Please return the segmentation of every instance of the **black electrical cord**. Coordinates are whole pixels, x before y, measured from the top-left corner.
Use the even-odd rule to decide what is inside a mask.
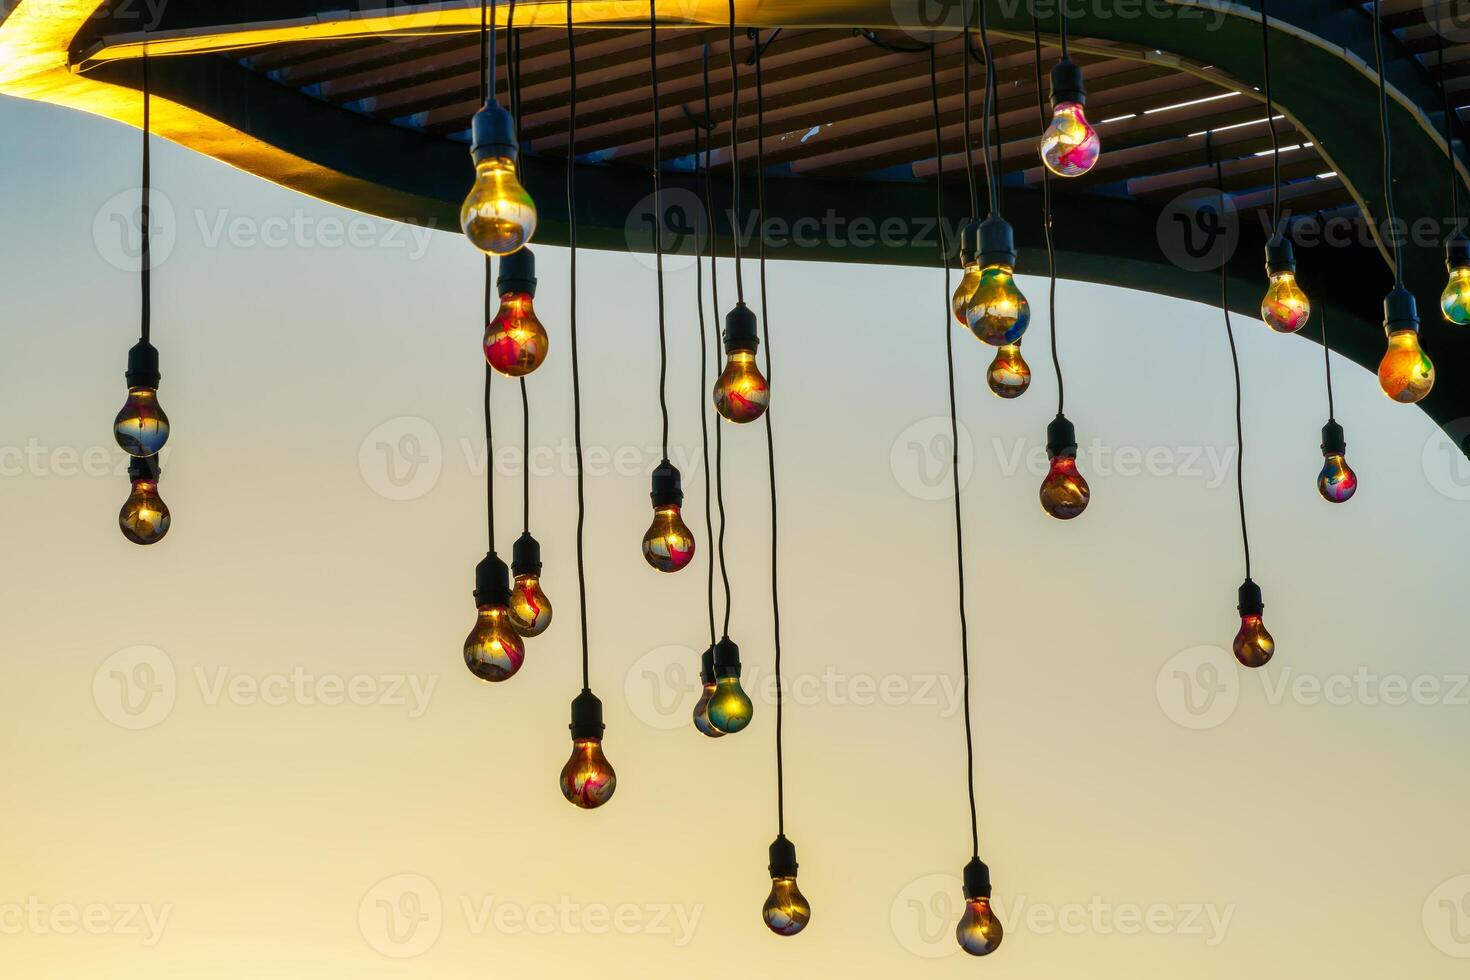
[[[1057,343],[1057,323],[1056,302],[1057,284],[1056,261],[1053,234],[1053,221],[1052,180],[1049,168],[1042,166],[1043,188],[1043,224],[1048,264],[1049,286],[1049,307],[1051,352],[1058,389],[1058,416],[1062,415],[1064,410],[1064,384]],[[1034,0],[1031,9],[1033,24],[1035,59],[1035,77],[1041,126],[1045,129],[1050,123],[1046,98],[1044,93],[1041,63],[1042,49],[1040,23]]]
[[[485,365],[483,397],[486,455],[486,495],[488,538],[488,551],[495,553],[494,456],[491,399],[492,380],[494,371],[487,361]],[[485,282],[483,302],[485,322],[492,316],[493,296],[492,262],[487,255],[484,260],[485,272]]]
[[[151,89],[148,57],[145,50],[142,60],[142,96],[143,104],[141,202],[140,206],[141,292],[140,334],[142,343],[149,343],[151,336],[151,141]]]
[[[778,577],[779,555],[776,466],[771,413],[768,407],[765,413],[770,493],[771,525],[771,578],[776,716],[775,744],[777,784],[778,836],[784,836],[784,791],[782,657]],[[755,45],[754,70],[756,98],[758,267],[761,296],[761,314],[765,355],[765,374],[769,387],[772,376],[772,357],[769,333],[768,293],[766,272],[767,248],[764,224],[766,211],[765,188],[763,83],[761,67],[761,46],[758,32],[752,32]]]
[[[710,389],[711,382],[708,374],[709,347],[705,320],[702,243],[696,241],[696,295],[697,317],[700,340],[700,367],[699,412],[704,476],[706,541],[714,541],[711,477],[708,438],[708,416],[712,407],[705,393]],[[717,641],[716,630],[714,588],[715,562],[711,558],[707,573],[707,602],[710,643],[712,648]],[[709,146],[701,140],[706,135],[705,126],[697,121],[694,126],[695,159],[697,166],[702,159],[707,183]],[[706,220],[706,234],[710,237],[711,259],[713,263],[713,234]],[[704,53],[705,72],[707,77],[708,45]],[[708,197],[703,202],[708,213]]]
[[[1461,218],[1460,214],[1459,179],[1455,165],[1455,156],[1453,148],[1453,130],[1455,117],[1452,111],[1445,82],[1445,71],[1442,23],[1441,19],[1443,0],[1435,0],[1435,29],[1438,70],[1438,84],[1444,119],[1444,131],[1452,201],[1453,230],[1457,233],[1460,229]]]
[[[1062,59],[1069,59],[1067,12],[1066,3],[1058,4],[1060,49]]]
[[[964,49],[962,54],[963,76],[963,123],[966,165],[971,217],[978,216],[978,188],[973,153],[972,106],[972,89],[971,66],[969,54],[972,28],[969,8],[967,6],[962,38]]]
[[[1374,0],[1373,7],[1374,46],[1379,87],[1379,110],[1382,151],[1383,178],[1382,182],[1386,213],[1386,226],[1390,240],[1389,245],[1393,254],[1393,269],[1396,287],[1402,285],[1402,237],[1394,230],[1395,212],[1392,188],[1392,143],[1389,131],[1388,122],[1385,68],[1384,66],[1381,0]]]
[[[738,66],[736,56],[736,19],[735,0],[729,0],[729,15],[728,48],[731,77],[731,129],[730,138],[732,177],[732,203],[731,208],[733,240],[733,253],[738,302],[744,302],[739,223],[740,203],[739,131],[740,103]]]
[[[1268,0],[1261,0],[1262,55],[1263,59],[1263,83],[1267,112],[1267,119],[1272,146],[1273,197],[1272,212],[1272,231],[1278,235],[1281,231],[1281,186],[1279,137],[1275,123],[1274,103],[1272,92],[1272,78],[1269,48],[1270,31],[1268,17]]]
[[[724,596],[723,635],[728,638],[731,616],[732,592],[726,559],[725,542],[726,515],[723,490],[722,427],[717,420],[714,426],[715,446],[715,465],[713,473],[720,524],[720,529],[717,541],[717,555]],[[716,341],[715,356],[718,361],[720,308],[718,297],[718,280],[716,256],[715,189],[710,162],[707,154],[704,178],[705,188],[706,220],[710,227],[709,250],[713,320]],[[704,61],[703,82],[704,107],[706,120],[712,119],[707,56]],[[737,283],[739,266],[739,233],[734,221],[732,209],[732,236],[736,255]],[[735,63],[733,46],[730,57],[733,74]]]
[[[661,178],[662,152],[662,140],[657,60],[657,25],[656,0],[649,0],[649,55],[653,124],[653,138],[654,158],[652,166],[654,219],[659,347],[660,355],[659,400],[662,423],[661,443],[663,460],[668,460],[669,426],[669,415],[666,390],[667,386],[668,360],[666,332],[666,309],[664,289],[662,183]]]
[[[999,128],[999,112],[998,101],[995,97],[996,75],[988,31],[988,15],[985,0],[979,0],[980,10],[980,39],[985,62],[986,84],[982,115],[983,151],[991,213],[996,213],[999,207],[999,157],[992,166],[990,121],[992,117],[998,134]]]
[[[576,543],[581,633],[582,682],[584,691],[590,689],[585,560],[584,550],[585,498],[581,428],[580,382],[578,362],[577,327],[577,223],[575,188],[577,115],[577,80],[573,0],[566,0],[566,30],[568,49],[569,114],[566,183],[568,222],[569,276],[569,325],[573,390],[574,438],[577,478],[577,522]]]
[[[960,498],[957,405],[950,305],[950,269],[945,228],[942,134],[937,78],[937,55],[931,48],[930,57],[930,82],[936,154],[939,163],[936,179],[936,212],[939,240],[939,263],[944,272],[943,332],[945,341],[952,444],[952,466],[955,532],[966,746],[966,769],[972,838],[972,856],[978,858],[978,819],[974,775],[974,748],[970,701],[970,673],[964,566],[963,522]]]
[[[1243,480],[1243,458],[1244,452],[1241,375],[1239,358],[1230,317],[1228,286],[1228,262],[1222,260],[1220,268],[1220,301],[1232,358],[1235,395],[1235,415],[1237,435],[1237,491],[1246,576],[1247,581],[1251,578],[1251,563]],[[1219,204],[1223,215],[1226,197],[1221,162],[1217,159],[1213,161],[1215,171]]]
[[[508,85],[517,143],[521,142],[521,84],[520,80],[521,60],[521,50],[520,35],[514,30],[516,7],[516,0],[510,0],[508,14],[507,35]],[[530,534],[530,478],[529,463],[531,414],[526,379],[523,375],[519,380],[519,384],[523,414],[522,474],[523,532]],[[515,158],[518,179],[522,177],[522,155],[518,153]]]

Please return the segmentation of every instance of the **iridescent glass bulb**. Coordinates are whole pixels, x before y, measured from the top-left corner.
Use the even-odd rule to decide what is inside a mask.
[[[1324,500],[1334,503],[1343,503],[1350,499],[1357,490],[1357,476],[1347,463],[1343,453],[1324,453],[1324,463],[1317,482],[1319,493]]]
[[[171,520],[169,510],[159,495],[156,478],[133,479],[131,493],[119,512],[119,525],[124,536],[133,543],[141,545],[153,544],[162,539],[168,531]]]
[[[967,325],[966,314],[966,308],[969,300],[980,283],[980,267],[977,261],[970,261],[963,266],[962,276],[952,295],[951,309],[957,321],[963,325]]]
[[[1232,645],[1235,657],[1244,667],[1257,668],[1264,666],[1274,654],[1274,640],[1264,625],[1262,616],[1258,614],[1241,616],[1241,625]]]
[[[521,667],[525,656],[524,644],[512,625],[508,607],[500,605],[479,605],[476,622],[464,643],[464,659],[469,670],[482,680],[490,682],[504,681],[515,675]]]
[[[544,633],[551,623],[553,612],[552,605],[543,590],[539,574],[526,573],[515,576],[512,588],[512,597],[508,609],[511,625],[523,637],[534,637]]]
[[[989,897],[978,897],[967,900],[965,910],[956,928],[956,938],[963,951],[975,956],[985,956],[995,951],[1003,939],[1003,928],[999,919],[994,913]]]
[[[756,420],[764,413],[769,404],[770,394],[767,382],[757,366],[755,351],[736,350],[729,354],[725,366],[714,387],[714,401],[719,414],[729,422],[744,423]]]
[[[534,312],[533,297],[529,292],[509,292],[502,295],[500,308],[487,327],[483,344],[486,360],[497,372],[510,377],[522,377],[536,370],[546,359],[549,341],[547,332]]]
[[[1075,102],[1062,102],[1055,106],[1051,122],[1043,134],[1040,144],[1041,157],[1048,170],[1061,177],[1074,177],[1083,175],[1092,169],[1099,157],[1100,143],[1097,133],[1088,122],[1082,105]]]
[[[1270,275],[1268,289],[1262,302],[1261,315],[1267,326],[1277,333],[1295,333],[1305,326],[1310,316],[1310,303],[1305,293],[1298,284],[1294,272],[1283,269]]]
[[[695,543],[692,533],[682,519],[679,505],[666,505],[655,508],[653,520],[643,539],[642,546],[643,555],[651,567],[662,572],[672,573],[687,567],[694,555]]]
[[[114,434],[118,445],[128,454],[135,457],[147,457],[155,455],[164,447],[169,435],[169,420],[158,402],[156,387],[134,386],[129,388],[127,399],[115,419]]]
[[[560,786],[562,794],[568,801],[582,809],[594,809],[603,805],[612,797],[616,787],[616,773],[603,752],[601,737],[574,738],[571,754],[560,775]]]
[[[992,393],[1004,399],[1013,399],[1025,393],[1031,381],[1031,370],[1021,354],[1021,346],[1018,342],[999,347],[987,373],[987,384]]]
[[[724,732],[715,727],[709,717],[709,705],[716,691],[716,678],[713,664],[714,647],[708,647],[701,656],[700,678],[701,682],[701,693],[694,706],[692,715],[695,727],[703,735],[714,738],[724,736]]]
[[[1082,514],[1091,498],[1089,486],[1078,470],[1075,455],[1058,455],[1050,461],[1049,470],[1040,487],[1040,500],[1042,508],[1049,516],[1062,520],[1070,520]]]
[[[1387,396],[1399,403],[1416,403],[1429,394],[1435,382],[1435,370],[1432,362],[1421,348],[1417,329],[1400,329],[1389,333],[1387,350],[1378,368],[1380,387]]]
[[[771,890],[765,901],[762,911],[764,922],[771,931],[780,936],[792,936],[802,931],[810,920],[811,912],[810,905],[799,889],[795,876],[773,877]]]
[[[1446,320],[1457,325],[1470,325],[1470,265],[1460,265],[1450,270],[1447,284],[1441,295],[1441,309]]]
[[[708,717],[713,726],[726,734],[732,734],[743,730],[753,718],[753,704],[742,688],[738,674],[718,677],[707,708]]]
[[[986,343],[997,347],[1017,343],[1029,325],[1030,315],[1029,303],[1016,285],[1013,268],[1002,263],[982,266],[979,282],[967,301],[965,311],[966,322],[975,336]]]
[[[476,180],[461,209],[460,218],[461,228],[468,239],[484,253],[502,256],[518,250],[531,240],[537,226],[537,212],[532,199],[518,180],[514,157],[503,156],[488,156],[476,164]]]

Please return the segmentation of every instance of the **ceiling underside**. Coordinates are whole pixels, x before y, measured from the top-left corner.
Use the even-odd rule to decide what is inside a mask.
[[[371,213],[452,229],[470,177],[466,127],[479,102],[478,2],[366,2],[345,13],[343,0],[173,0],[148,24],[139,0],[18,0],[0,26],[0,91],[78,108],[137,124],[138,56],[151,52],[159,134],[311,195]],[[767,217],[788,230],[804,217],[849,231],[769,242],[775,257],[922,264],[937,262],[933,237],[857,235],[852,222],[898,220],[911,230],[933,216],[935,172],[943,168],[950,217],[969,215],[960,5],[935,0],[786,0],[735,3],[741,102],[735,137],[747,181],[757,152],[749,27],[758,28],[763,51]],[[1217,302],[1217,276],[1179,267],[1161,249],[1159,224],[1178,196],[1214,186],[1216,160],[1240,217],[1240,243],[1230,265],[1234,308],[1252,313],[1262,290],[1261,249],[1270,220],[1271,141],[1261,92],[1260,22],[1250,3],[1099,0],[1069,4],[1071,52],[1087,73],[1089,114],[1105,150],[1092,174],[1054,183],[1060,275]],[[650,243],[630,216],[646,198],[656,162],[670,188],[694,188],[694,117],[704,112],[703,63],[707,58],[717,192],[727,195],[733,106],[726,2],[671,0],[657,4],[662,158],[653,159],[647,3],[575,1],[579,113],[576,160],[568,159],[566,3],[521,1],[516,10],[525,179],[543,215],[538,241],[565,242],[564,168],[578,167],[580,243],[641,250]],[[1320,307],[1331,306],[1334,348],[1372,369],[1383,352],[1379,305],[1392,275],[1370,227],[1383,212],[1370,20],[1365,5],[1346,0],[1273,3],[1272,57],[1285,213],[1304,232],[1297,251],[1303,279]],[[1444,75],[1458,122],[1470,100],[1470,0],[1444,3],[1442,30],[1435,31],[1432,0],[1385,0],[1398,213],[1449,225],[1451,173],[1443,148],[1437,79]],[[990,0],[1003,210],[1017,228],[1023,273],[1042,267],[1038,87],[1029,4]],[[1434,311],[1443,276],[1439,236],[1407,247],[1404,273],[1424,312],[1424,342],[1439,367],[1440,383],[1423,407],[1444,425],[1470,415],[1470,344]],[[1059,56],[1055,2],[1039,3],[1043,75]],[[977,165],[985,67],[977,39],[970,56]],[[935,37],[942,152],[936,154],[928,40]],[[1341,245],[1313,244],[1320,216],[1333,220]],[[498,82],[508,89],[508,32],[501,31]]]

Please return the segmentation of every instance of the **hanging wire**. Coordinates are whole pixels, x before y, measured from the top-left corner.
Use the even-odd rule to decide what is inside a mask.
[[[1251,579],[1251,561],[1244,493],[1243,472],[1244,441],[1243,436],[1242,391],[1239,357],[1235,341],[1229,307],[1228,280],[1228,262],[1222,259],[1220,269],[1220,301],[1231,353],[1234,376],[1235,400],[1235,415],[1237,435],[1237,490],[1246,578]],[[1221,161],[1213,158],[1220,212],[1224,214],[1226,197]],[[1214,156],[1207,137],[1207,152]]]
[[[740,207],[739,125],[740,109],[739,78],[736,56],[736,19],[735,0],[729,0],[728,48],[731,77],[731,129],[730,138],[732,177],[732,201],[731,208],[733,240],[733,252],[738,302],[744,302],[739,219]]]
[[[964,51],[961,58],[963,67],[963,125],[967,176],[971,217],[978,216],[978,192],[976,172],[973,156],[972,101],[972,86],[970,50],[972,29],[970,13],[970,9],[967,5],[962,37]]]
[[[581,409],[577,335],[577,222],[575,190],[577,101],[576,43],[572,0],[566,0],[566,31],[568,50],[569,113],[566,188],[568,218],[569,282],[569,325],[573,389],[574,435],[577,481],[577,523],[576,542],[581,640],[582,681],[584,691],[589,689],[589,653],[585,559],[584,551],[585,497],[581,427]]]
[[[726,517],[723,489],[722,441],[722,427],[717,420],[714,426],[715,450],[715,466],[713,471],[720,525],[717,541],[717,554],[724,595],[723,635],[728,638],[731,617],[732,593],[726,558],[725,541]],[[706,220],[710,228],[709,250],[713,327],[715,334],[715,359],[719,356],[719,327],[720,309],[718,297],[718,280],[716,256],[715,191],[708,149],[704,177],[705,190]],[[708,67],[708,48],[706,47],[703,65],[703,88],[705,119],[712,120],[711,96]],[[739,232],[733,220],[734,210],[732,210],[732,233],[735,255],[739,253]],[[732,46],[731,63],[733,73],[735,62]],[[736,265],[738,283],[739,261],[737,256]]]
[[[142,60],[142,96],[143,104],[141,200],[140,208],[141,292],[140,332],[142,342],[149,343],[151,336],[151,102],[151,88],[148,56],[145,51]]]
[[[1379,110],[1383,169],[1382,182],[1386,213],[1386,226],[1393,258],[1395,285],[1402,286],[1402,237],[1395,230],[1395,211],[1392,188],[1392,142],[1389,134],[1385,70],[1384,66],[1381,0],[1375,0],[1373,7],[1374,46],[1379,88]]]
[[[493,369],[487,361],[485,367],[483,398],[486,456],[486,495],[488,538],[488,549],[492,554],[495,550],[494,459],[491,396]],[[483,312],[486,319],[492,316],[493,291],[492,286],[492,265],[490,257],[486,256],[484,262],[485,270],[484,307]]]
[[[712,492],[708,437],[708,416],[713,407],[705,394],[710,389],[709,364],[709,349],[705,318],[702,243],[695,241],[696,300],[700,345],[699,415],[701,430],[705,498],[704,505],[706,541],[714,541],[712,501]],[[702,161],[707,187],[709,164],[709,142],[705,124],[696,120],[694,124],[695,161]],[[714,587],[715,563],[712,557],[708,564],[707,579],[707,602],[710,644],[712,648],[716,642],[716,629]],[[713,231],[706,218],[706,234],[710,240],[711,263],[713,264]],[[707,79],[708,49],[706,44],[703,56],[704,71]],[[710,213],[707,195],[702,195],[706,214]]]
[[[1329,421],[1335,421],[1334,402],[1332,380],[1331,351],[1328,330],[1327,304],[1323,303],[1321,310],[1322,340],[1326,381],[1326,389],[1329,412]],[[1325,227],[1325,218],[1320,210],[1318,214],[1319,230]]]
[[[510,0],[508,12],[507,37],[508,86],[517,143],[521,143],[521,50],[520,35],[514,30],[516,7],[516,0]],[[523,375],[518,379],[523,413],[522,444],[522,494],[523,532],[530,534],[530,474],[529,465],[531,414],[526,379]],[[523,178],[522,154],[517,153],[515,163],[518,180]]]
[[[1051,350],[1058,391],[1058,416],[1062,415],[1064,408],[1064,384],[1057,343],[1057,317],[1056,306],[1057,284],[1056,260],[1053,233],[1053,213],[1052,180],[1049,168],[1042,166],[1043,188],[1043,224],[1048,264],[1049,286],[1049,306]],[[1033,24],[1035,59],[1035,78],[1037,90],[1039,114],[1043,130],[1050,124],[1044,92],[1041,62],[1042,50],[1040,23],[1034,0],[1031,9]]]
[[[1442,23],[1442,12],[1443,0],[1435,0],[1435,28],[1439,91],[1444,119],[1444,131],[1452,201],[1453,228],[1457,233],[1460,229],[1460,184],[1455,164],[1455,156],[1453,148],[1453,126],[1455,117],[1451,110],[1445,79],[1445,68]]]
[[[998,134],[999,128],[999,112],[998,101],[995,97],[996,75],[988,31],[988,15],[985,0],[979,0],[980,10],[980,38],[985,64],[986,84],[982,115],[983,151],[991,212],[995,213],[999,207],[999,158],[992,166],[990,121],[992,117]]]
[[[652,165],[654,218],[659,346],[660,356],[659,400],[662,423],[661,447],[663,460],[668,460],[669,416],[666,392],[668,365],[664,284],[662,183],[661,178],[662,154],[662,139],[657,60],[657,25],[656,0],[649,0],[649,54],[653,125],[654,160]]]
[[[1268,0],[1261,0],[1262,55],[1263,59],[1263,82],[1268,124],[1272,146],[1273,199],[1272,208],[1272,233],[1281,233],[1281,179],[1279,138],[1275,122],[1274,104],[1272,92],[1272,78],[1269,48],[1270,34],[1268,15]]]
[[[784,835],[784,788],[782,662],[778,576],[779,541],[778,536],[776,467],[771,413],[768,407],[765,416],[767,441],[771,520],[771,579],[776,715],[775,745],[777,785],[778,835]],[[766,267],[767,247],[764,225],[766,212],[765,187],[763,83],[761,64],[762,49],[758,31],[751,31],[755,45],[754,68],[756,98],[758,267],[761,296],[761,314],[765,355],[765,374],[769,387],[772,372]]]
[[[933,116],[936,158],[939,162],[936,178],[936,212],[939,240],[939,263],[944,272],[943,334],[945,339],[952,445],[952,469],[954,496],[954,513],[963,685],[965,734],[966,738],[966,770],[972,839],[972,856],[979,858],[978,819],[974,775],[974,747],[970,700],[970,673],[964,566],[963,522],[960,498],[957,407],[950,304],[950,271],[945,226],[943,158],[942,132],[937,77],[937,54],[932,48],[929,59],[931,99]]]

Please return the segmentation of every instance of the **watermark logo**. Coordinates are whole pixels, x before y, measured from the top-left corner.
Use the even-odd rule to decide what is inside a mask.
[[[129,188],[115,194],[100,205],[94,216],[92,232],[94,244],[100,256],[111,266],[127,273],[139,273],[143,266],[142,209],[140,188]],[[148,216],[150,267],[157,268],[165,263],[172,254],[178,238],[178,225],[175,209],[167,195],[155,189],[150,191],[150,203]]]
[[[33,894],[20,902],[0,902],[0,936],[30,935],[43,937],[85,935],[136,938],[145,949],[158,946],[173,910],[172,904],[157,905],[150,903],[122,902],[111,903],[101,902],[48,902]]]
[[[1427,898],[1422,909],[1422,924],[1427,937],[1436,949],[1448,956],[1461,959],[1470,958],[1470,874],[1462,874],[1447,880],[1434,889]]]
[[[1448,44],[1470,43],[1470,8],[1456,0],[1421,0],[1422,13],[1431,32],[1438,32]]]
[[[639,657],[631,666],[625,676],[624,689],[625,699],[634,716],[650,727],[659,730],[673,730],[691,724],[692,710],[702,691],[702,685],[699,674],[699,653],[686,646],[674,644],[661,646]]]
[[[1199,645],[1179,652],[1167,660],[1156,676],[1156,698],[1166,717],[1182,727],[1194,730],[1212,729],[1228,721],[1236,710],[1240,693],[1238,665],[1231,653],[1217,646]]]
[[[1470,460],[1466,454],[1470,449],[1470,418],[1461,418],[1433,431],[1424,444],[1421,460],[1423,471],[1430,485],[1439,493],[1449,499],[1459,501],[1470,501]]]
[[[367,486],[380,496],[393,501],[407,501],[423,497],[436,486],[443,469],[443,447],[439,432],[429,420],[415,416],[400,416],[381,423],[367,434],[360,445],[358,457],[359,470]]]
[[[1233,199],[1212,189],[1196,188],[1176,196],[1162,210],[1156,222],[1156,238],[1165,257],[1179,268],[1192,272],[1215,270],[1230,260],[1239,244],[1240,220]]]
[[[945,37],[951,37],[964,28],[967,12],[974,21],[976,8],[970,0],[889,0],[893,22],[902,32],[920,43],[929,44]]]
[[[954,463],[957,445],[959,484],[961,491],[970,482],[974,467],[974,445],[968,428],[961,423],[958,427],[958,445],[948,417],[934,416],[914,422],[898,434],[891,444],[889,461],[891,473],[901,489],[917,499],[931,501],[952,499],[954,495]]]
[[[358,922],[361,935],[372,949],[388,958],[403,959],[417,957],[432,948],[442,933],[444,916],[442,898],[434,883],[422,875],[405,873],[385,878],[370,888],[361,901],[358,911]]]
[[[119,727],[130,730],[144,730],[158,725],[170,715],[176,702],[178,686],[176,668],[171,658],[163,651],[154,646],[138,645],[119,650],[104,660],[94,673],[92,689],[94,702],[104,718]]]
[[[655,235],[662,224],[663,263],[665,272],[677,272],[692,268],[698,260],[700,250],[705,240],[706,214],[703,203],[695,193],[683,188],[663,188],[657,196],[651,192],[638,201],[629,212],[625,221],[624,234],[628,252],[641,264],[651,270],[656,269]],[[657,214],[661,205],[662,215]]]
[[[929,959],[947,957],[959,951],[955,938],[955,927],[963,913],[962,882],[956,875],[935,873],[915,879],[896,894],[890,906],[890,929],[905,950],[916,956]]]
[[[391,34],[407,30],[420,31],[431,31],[445,22],[447,9],[452,5],[446,2],[425,2],[421,0],[354,0],[349,8],[353,18],[365,33]],[[464,9],[462,4],[452,4],[459,9]]]

